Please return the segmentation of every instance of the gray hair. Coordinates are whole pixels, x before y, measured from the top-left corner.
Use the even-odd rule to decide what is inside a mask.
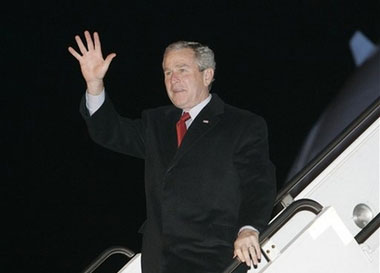
[[[212,68],[214,71],[216,67],[215,56],[214,58],[214,53],[208,46],[204,45],[203,45],[197,42],[185,41],[178,41],[171,44],[166,47],[164,55],[166,55],[169,51],[174,50],[184,49],[188,48],[193,50],[194,51],[198,66],[200,71],[204,71],[205,69]]]

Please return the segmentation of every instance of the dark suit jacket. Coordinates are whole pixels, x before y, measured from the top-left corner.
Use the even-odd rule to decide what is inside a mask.
[[[262,117],[226,104],[214,93],[211,101],[198,115],[187,132],[179,149],[177,147],[175,124],[183,111],[171,105],[144,111],[141,119],[132,120],[119,116],[114,109],[108,97],[99,110],[89,117],[83,100],[81,104],[81,112],[87,123],[90,135],[95,142],[112,150],[136,157],[145,159],[145,180],[147,219],[143,229],[142,265],[144,273],[201,273],[220,272],[232,262],[234,240],[240,227],[244,225],[252,225],[261,231],[269,221],[275,196],[275,181],[274,168],[269,158],[266,125]]]

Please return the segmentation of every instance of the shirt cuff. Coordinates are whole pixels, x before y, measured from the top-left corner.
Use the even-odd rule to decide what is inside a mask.
[[[238,234],[242,231],[246,229],[249,229],[255,231],[259,234],[261,233],[257,230],[257,229],[252,226],[248,225],[244,225],[246,226],[241,227],[239,230]]]
[[[104,103],[105,99],[105,93],[104,88],[101,93],[98,95],[94,95],[90,94],[86,91],[85,95],[86,101],[86,106],[89,112],[90,116],[94,114],[101,106]]]

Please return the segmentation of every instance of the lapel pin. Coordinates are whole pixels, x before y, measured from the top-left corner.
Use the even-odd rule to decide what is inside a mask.
[[[209,120],[203,120],[203,123],[208,124],[209,122]]]

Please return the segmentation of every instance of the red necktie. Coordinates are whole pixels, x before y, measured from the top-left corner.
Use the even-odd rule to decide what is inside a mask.
[[[187,130],[187,128],[185,123],[189,118],[190,120],[190,116],[188,112],[184,112],[180,119],[179,120],[176,124],[177,134],[177,139],[178,147],[180,146],[183,138]]]

